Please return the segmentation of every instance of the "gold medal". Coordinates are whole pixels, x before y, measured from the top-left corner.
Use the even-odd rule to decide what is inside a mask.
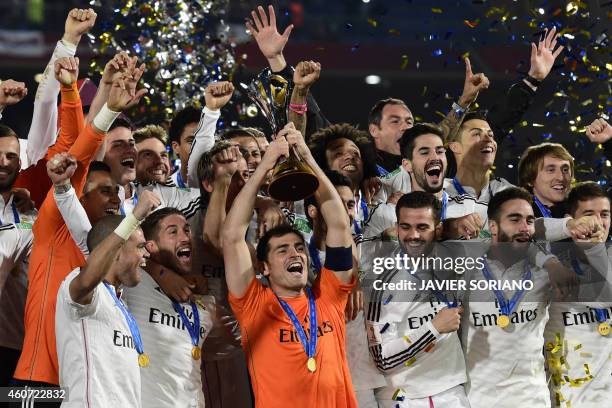
[[[500,315],[497,319],[497,325],[502,329],[506,327],[510,324],[510,320],[508,316],[506,315]]]
[[[307,361],[307,367],[310,372],[315,372],[316,370],[316,362],[314,358],[312,357],[310,357]]]
[[[201,357],[201,351],[200,347],[196,346],[194,346],[191,351],[192,358],[195,360],[199,360]]]
[[[607,336],[609,335],[611,331],[611,327],[609,323],[607,322],[603,322],[598,325],[598,330],[599,334],[603,336]]]
[[[147,354],[143,352],[142,354],[139,354],[138,361],[139,366],[144,368],[149,366],[149,358]]]

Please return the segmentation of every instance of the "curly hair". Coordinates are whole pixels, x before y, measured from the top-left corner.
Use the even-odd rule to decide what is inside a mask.
[[[330,171],[326,157],[326,151],[329,144],[334,141],[343,138],[350,140],[358,146],[364,166],[364,178],[376,176],[375,161],[375,155],[372,140],[368,133],[353,126],[346,123],[334,124],[320,130],[313,134],[308,144],[314,158],[324,171]]]

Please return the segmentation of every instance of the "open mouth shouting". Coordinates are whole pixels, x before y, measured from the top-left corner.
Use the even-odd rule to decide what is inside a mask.
[[[286,270],[291,273],[294,274],[302,275],[304,271],[304,266],[301,260],[294,260],[296,261],[292,261],[287,265]]]
[[[480,153],[484,155],[491,155],[495,154],[496,150],[495,146],[492,144],[489,143],[485,145],[480,149]]]
[[[441,183],[443,178],[443,164],[441,160],[432,160],[425,165],[425,173],[430,185],[437,185]]]
[[[121,159],[120,164],[124,167],[128,169],[133,170],[135,169],[135,156],[128,156],[130,157],[125,157]]]
[[[192,251],[191,248],[191,244],[190,244],[182,246],[178,249],[176,253],[177,257],[181,262],[185,263],[189,263],[191,260],[191,255]]]

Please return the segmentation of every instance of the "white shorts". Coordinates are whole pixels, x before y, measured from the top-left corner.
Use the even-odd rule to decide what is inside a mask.
[[[386,387],[376,394],[380,408],[470,408],[470,404],[465,392],[463,385],[459,385],[435,395],[423,398],[411,399],[404,397],[403,401],[393,400],[389,398],[389,387]],[[395,390],[390,391],[394,392]]]

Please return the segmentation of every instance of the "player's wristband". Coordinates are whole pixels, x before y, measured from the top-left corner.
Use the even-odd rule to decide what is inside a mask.
[[[139,221],[132,213],[126,216],[115,230],[114,233],[119,236],[125,241],[127,241],[131,235],[139,226]]]
[[[541,80],[536,79],[529,75],[527,75],[524,79],[532,85],[532,86],[536,88],[540,86],[542,82]]]
[[[98,114],[96,116],[93,121],[93,125],[98,129],[104,132],[107,132],[113,123],[115,119],[119,116],[121,112],[116,112],[109,109],[106,103],[105,103]]]
[[[55,184],[54,187],[54,191],[56,195],[59,195],[67,193],[73,187],[68,179],[68,182],[63,184]]]
[[[465,113],[466,109],[462,108],[458,103],[454,102],[453,101],[452,108],[454,112],[455,112],[457,116],[461,116]]]
[[[289,109],[299,115],[304,115],[307,111],[307,104],[305,103],[303,104],[289,104]]]
[[[342,271],[351,270],[353,267],[352,246],[347,247],[326,247],[325,266],[328,269],[334,271]]]

